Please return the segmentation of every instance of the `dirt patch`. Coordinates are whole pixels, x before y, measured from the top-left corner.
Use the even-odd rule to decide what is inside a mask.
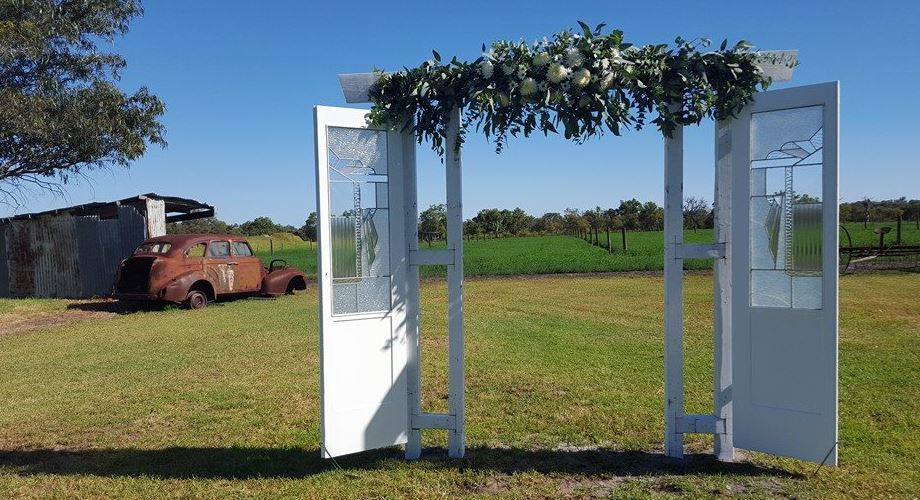
[[[21,333],[68,325],[87,320],[110,319],[119,313],[101,308],[93,310],[78,309],[74,308],[61,311],[43,311],[15,310],[9,313],[0,314],[0,337]]]

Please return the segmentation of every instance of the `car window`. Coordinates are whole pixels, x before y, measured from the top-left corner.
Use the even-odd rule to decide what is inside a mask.
[[[207,247],[207,243],[199,243],[188,249],[186,253],[186,257],[199,258],[204,257],[206,252]]]
[[[251,248],[247,242],[237,241],[232,243],[233,255],[238,256],[252,256],[253,254]]]
[[[149,243],[145,243],[139,246],[134,252],[135,254],[148,253],[167,253],[171,248],[171,244],[164,242],[153,242]]]
[[[230,246],[229,242],[225,241],[216,241],[209,244],[208,249],[208,257],[216,257],[218,258],[227,257],[230,255]]]

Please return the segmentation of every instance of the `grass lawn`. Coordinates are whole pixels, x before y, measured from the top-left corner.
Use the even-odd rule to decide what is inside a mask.
[[[596,495],[626,497],[673,494],[702,497],[723,495],[863,498],[917,495],[920,478],[920,310],[916,309],[920,286],[916,274],[884,275],[852,275],[841,278],[840,406],[841,418],[840,468],[824,468],[816,475],[812,464],[751,453],[739,464],[719,464],[701,455],[682,462],[662,459],[662,278],[653,276],[512,278],[471,280],[466,283],[468,458],[448,460],[440,448],[426,450],[425,459],[410,464],[402,460],[400,450],[390,449],[339,459],[342,470],[319,458],[317,290],[275,300],[250,299],[214,305],[203,311],[167,310],[109,315],[41,329],[0,334],[0,497],[75,496],[160,497],[164,496],[311,497],[504,495],[515,497]],[[687,412],[709,412],[711,393],[711,278],[697,275],[686,278]],[[423,397],[426,410],[443,409],[446,403],[446,287],[442,280],[423,285]],[[63,301],[0,300],[0,325],[15,316],[63,314],[75,310],[105,310],[105,306]],[[712,445],[709,437],[695,436],[687,439],[689,452],[702,454]],[[443,433],[427,432],[425,446],[438,448],[447,442]]]

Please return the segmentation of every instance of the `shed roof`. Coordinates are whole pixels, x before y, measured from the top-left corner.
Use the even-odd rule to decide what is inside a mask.
[[[190,199],[171,196],[162,196],[155,193],[148,193],[120,200],[108,202],[95,202],[40,212],[18,215],[0,220],[0,223],[15,220],[25,220],[42,217],[60,215],[83,216],[97,216],[101,218],[112,218],[117,216],[117,207],[122,206],[133,206],[141,213],[145,213],[147,199],[162,200],[165,206],[166,222],[175,222],[210,217],[215,214],[214,207],[205,203]]]

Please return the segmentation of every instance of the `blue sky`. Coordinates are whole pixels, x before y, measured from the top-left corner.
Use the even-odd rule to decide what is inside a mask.
[[[73,203],[110,200],[148,192],[190,197],[215,204],[219,218],[236,223],[262,215],[298,227],[315,205],[312,105],[345,105],[335,74],[417,65],[437,49],[444,57],[477,58],[482,43],[502,38],[532,40],[584,21],[625,30],[627,40],[638,44],[672,42],[675,36],[746,39],[763,49],[800,49],[800,64],[791,85],[841,80],[841,199],[920,197],[916,152],[920,106],[917,23],[920,18],[920,2],[828,2],[818,7],[805,7],[805,2],[511,2],[335,2],[212,0],[147,0],[146,13],[115,46],[129,61],[121,84],[131,90],[144,83],[166,102],[167,150],[153,149],[128,170],[91,174],[92,180],[68,187],[68,197],[35,196],[19,212],[37,211]],[[485,207],[519,207],[536,214],[572,207],[616,206],[621,199],[662,200],[662,139],[654,129],[610,136],[578,146],[558,137],[513,140],[500,156],[482,137],[471,137],[464,151],[465,217]],[[712,199],[712,123],[686,131],[685,193]],[[443,201],[443,168],[425,144],[419,147],[420,205]],[[12,213],[0,206],[0,216]]]

